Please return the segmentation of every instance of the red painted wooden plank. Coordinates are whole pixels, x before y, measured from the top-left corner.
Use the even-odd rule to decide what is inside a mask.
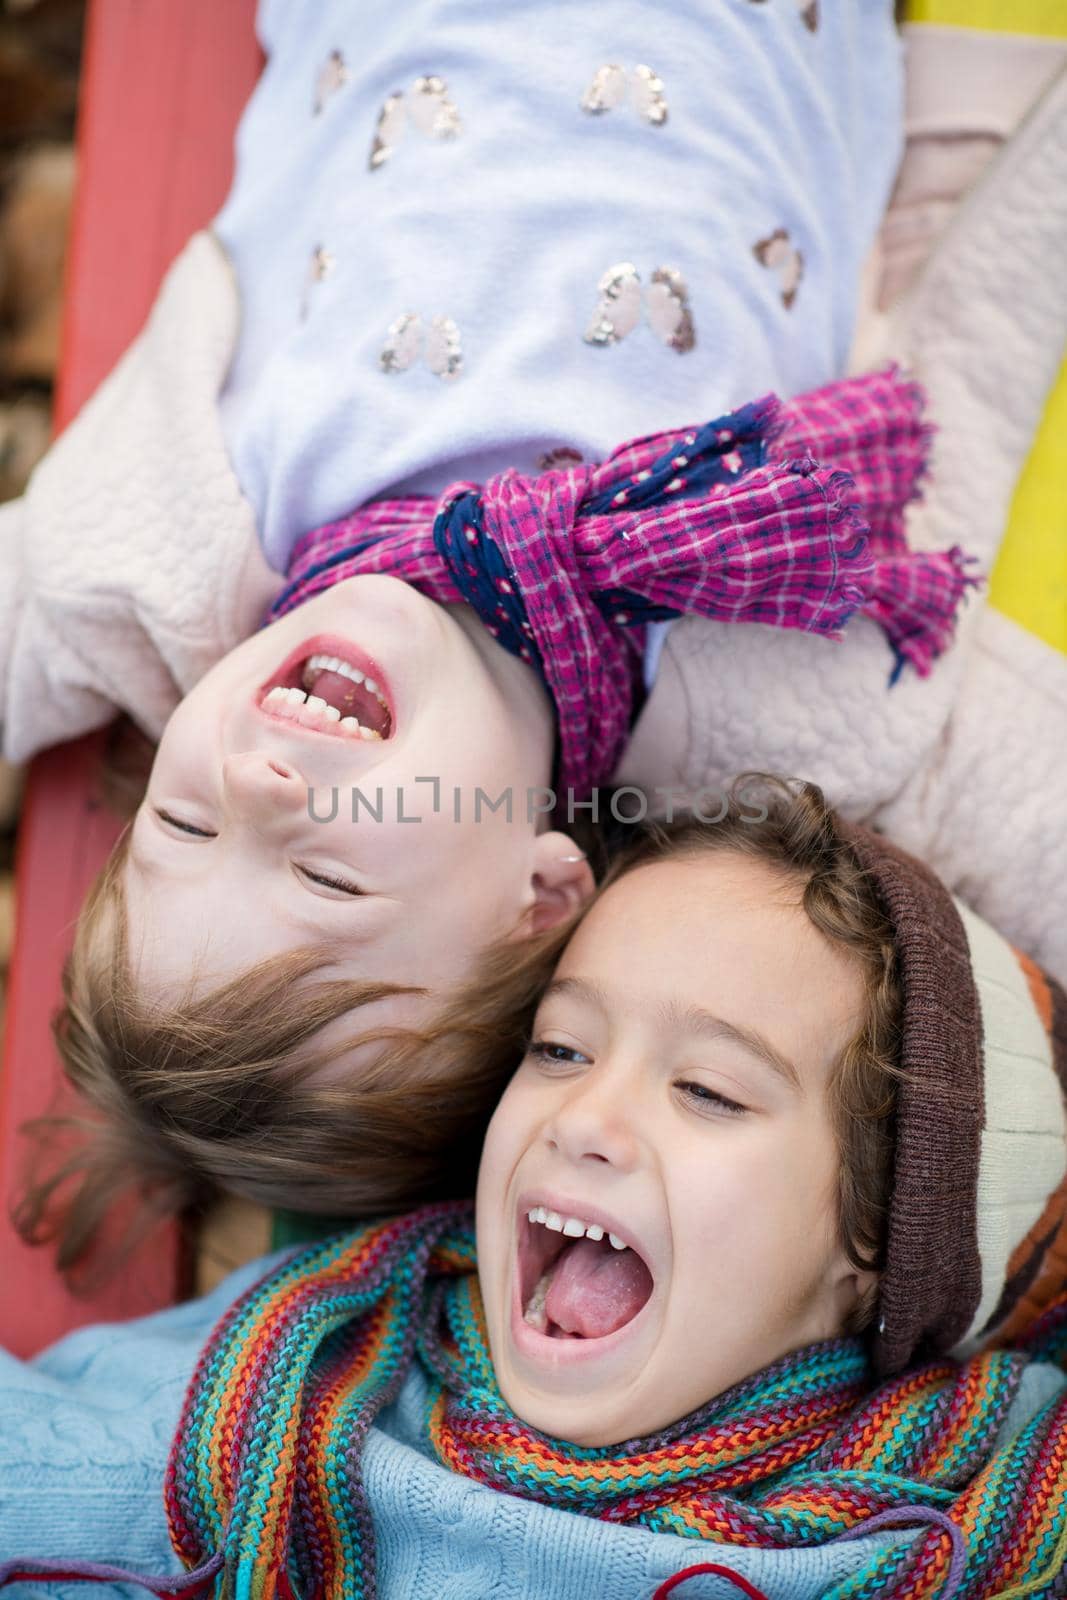
[[[236,121],[260,70],[261,57],[254,33],[254,0],[91,0],[79,135],[79,166],[83,176],[76,210],[66,312],[63,371],[57,403],[57,426],[63,426],[103,378],[143,323],[164,271],[191,233],[209,220],[223,200],[232,174],[232,143]]]
[[[143,322],[164,271],[191,232],[211,218],[224,196],[231,175],[233,131],[261,65],[253,28],[254,0],[94,0],[89,11],[78,133],[79,174],[68,276],[63,363],[56,408],[57,426],[68,421],[109,370]],[[118,830],[96,793],[101,740],[95,737],[47,752],[32,764],[18,844],[16,938],[9,984],[4,1061],[0,1087],[0,1343],[25,1355],[84,1322],[134,1315],[169,1302],[178,1286],[180,1252],[176,1229],[161,1229],[122,1275],[89,1299],[74,1298],[57,1277],[46,1252],[23,1247],[7,1221],[22,1154],[18,1125],[56,1103],[61,1076],[50,1032],[50,1019],[60,997],[59,977],[78,906]]]

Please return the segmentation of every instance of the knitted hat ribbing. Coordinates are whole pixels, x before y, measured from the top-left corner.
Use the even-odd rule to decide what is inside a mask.
[[[874,1360],[881,1375],[899,1371],[915,1359],[948,1352],[962,1354],[1012,1332],[1067,1284],[1067,998],[1062,988],[948,892],[929,869],[881,837],[857,827],[845,830],[895,929],[903,1000],[901,1065],[906,1075],[898,1091],[895,1150],[885,1267],[881,1278]]]

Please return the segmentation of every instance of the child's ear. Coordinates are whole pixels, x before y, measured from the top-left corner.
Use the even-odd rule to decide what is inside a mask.
[[[587,859],[570,838],[561,832],[553,831],[539,835],[534,842],[533,869],[531,879],[532,898],[524,930],[531,935],[548,931],[577,911],[593,894],[595,883]]]
[[[879,1274],[873,1270],[858,1269],[850,1263],[843,1262],[834,1286],[836,1295],[836,1322],[838,1331],[846,1327],[859,1307],[873,1305],[876,1299],[880,1280]]]

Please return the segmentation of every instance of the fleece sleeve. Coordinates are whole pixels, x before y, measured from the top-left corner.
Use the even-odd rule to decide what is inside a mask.
[[[122,709],[155,738],[179,699],[211,665],[257,626],[279,582],[262,557],[251,511],[230,466],[218,419],[218,398],[231,359],[238,318],[237,293],[225,255],[211,235],[196,235],[172,266],[144,331],[37,469],[22,499],[0,509],[0,732],[3,756],[19,762],[52,743],[90,731]]]

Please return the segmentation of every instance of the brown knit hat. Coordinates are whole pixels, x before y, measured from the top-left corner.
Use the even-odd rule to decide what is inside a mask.
[[[906,1075],[898,1090],[895,1152],[885,1268],[881,1278],[874,1360],[881,1375],[897,1372],[913,1360],[950,1351],[959,1354],[1011,1336],[1067,1286],[1067,1001],[1064,990],[948,892],[930,870],[883,838],[855,826],[844,830],[896,931],[903,1009],[901,1065]]]

